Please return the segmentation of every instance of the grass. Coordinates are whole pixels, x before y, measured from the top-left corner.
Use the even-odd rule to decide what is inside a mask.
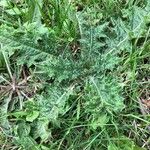
[[[150,55],[149,48],[150,38],[149,34],[150,14],[150,3],[146,0],[123,1],[119,0],[80,0],[76,1],[70,0],[17,0],[13,1],[9,0],[1,0],[0,5],[0,90],[0,143],[1,149],[8,150],[12,149],[25,150],[105,150],[143,150],[150,149],[149,142],[149,130],[150,120],[149,116],[150,98]]]

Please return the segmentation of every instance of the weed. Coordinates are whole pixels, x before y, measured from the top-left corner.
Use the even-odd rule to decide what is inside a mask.
[[[76,150],[80,149],[85,150],[139,150],[150,149],[149,144],[149,127],[150,123],[149,116],[149,75],[149,65],[150,59],[149,46],[150,2],[145,0],[124,1],[118,0],[90,0],[80,0],[76,1],[70,0],[32,0],[18,0],[20,1],[0,0],[0,45],[0,105],[0,146],[4,149],[47,150]]]

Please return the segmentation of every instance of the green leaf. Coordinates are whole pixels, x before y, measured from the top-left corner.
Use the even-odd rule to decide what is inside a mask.
[[[26,121],[32,122],[36,119],[37,119],[39,115],[39,111],[33,111],[35,110],[31,111],[31,112],[27,114],[26,119]]]
[[[35,140],[30,137],[26,136],[21,138],[16,138],[16,140],[17,144],[23,148],[23,149],[28,150],[32,150],[30,149],[35,150],[40,150],[39,145],[38,147],[37,143],[34,141]]]
[[[27,112],[23,111],[15,111],[17,112],[9,113],[12,115],[17,118],[21,118],[27,115]]]
[[[44,141],[48,139],[51,135],[51,132],[48,128],[48,124],[49,122],[46,118],[45,120],[43,119],[40,120],[40,118],[37,122],[35,132],[34,130],[35,137],[40,137],[42,141]]]
[[[3,55],[1,51],[0,52],[0,71],[4,70],[6,67],[5,61]]]
[[[1,0],[0,2],[0,6],[5,7],[9,6],[8,5],[8,1],[6,0]]]
[[[44,150],[49,150],[49,147],[45,146],[46,145],[41,145],[41,149]]]
[[[15,142],[22,147],[27,150],[33,149],[34,150],[40,150],[40,149],[37,145],[37,144],[33,138],[31,137],[30,137],[29,133],[30,135],[31,128],[29,124],[27,124],[23,121],[19,123],[18,124],[16,127],[16,133]]]
[[[118,141],[114,143],[110,143],[108,146],[108,149],[111,150],[147,150],[144,148],[140,147],[134,143],[135,142],[130,139],[126,137],[118,137],[119,140]]]
[[[8,14],[13,15],[21,15],[21,14],[26,12],[26,9],[22,9],[20,10],[19,8],[15,7],[14,8],[5,10]]]
[[[28,136],[30,132],[31,129],[29,124],[27,124],[23,121],[24,122],[18,123],[17,128],[17,134],[20,138],[23,137]]]
[[[108,150],[119,150],[116,146],[115,144],[111,143],[110,143],[108,147]]]
[[[104,128],[102,127],[106,127],[105,126],[109,120],[109,116],[106,115],[108,114],[99,114],[99,115],[98,119],[94,118],[93,117],[93,122],[91,124],[92,127],[95,131],[98,127]]]

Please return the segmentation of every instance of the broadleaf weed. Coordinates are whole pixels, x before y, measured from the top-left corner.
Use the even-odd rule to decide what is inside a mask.
[[[2,0],[0,3],[0,33],[0,95],[0,130],[2,131],[0,135],[0,145],[4,149],[51,150],[79,150],[77,149],[90,150],[104,149],[113,150],[140,150],[149,149],[149,104],[149,61],[149,43],[150,3],[144,0],[140,1],[100,0],[85,1],[61,0],[42,0],[38,1],[22,0],[17,1]]]

